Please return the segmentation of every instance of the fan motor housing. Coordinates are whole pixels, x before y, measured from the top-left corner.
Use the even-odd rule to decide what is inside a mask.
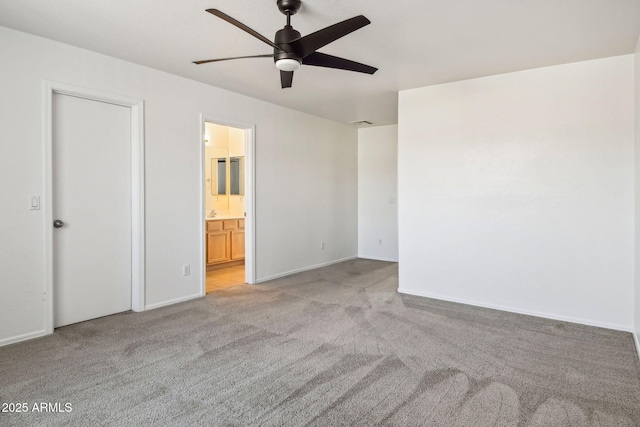
[[[282,50],[274,50],[274,61],[276,62],[281,59],[294,59],[300,62],[300,57],[289,44],[292,41],[300,38],[301,34],[291,26],[289,25],[276,32],[274,43],[282,48]]]
[[[277,4],[279,9],[283,14],[288,15],[286,14],[292,15],[296,14],[299,9],[301,5],[301,0],[277,0]]]

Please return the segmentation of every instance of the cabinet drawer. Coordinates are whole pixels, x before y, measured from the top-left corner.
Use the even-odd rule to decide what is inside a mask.
[[[238,220],[232,219],[234,220],[224,220],[223,223],[223,229],[226,230],[233,230],[237,229],[238,225],[237,227]]]
[[[245,227],[245,220],[243,219],[239,219],[238,222],[238,228],[240,229],[244,229]]]
[[[222,221],[207,221],[207,231],[212,232],[219,231],[223,231],[223,226]]]

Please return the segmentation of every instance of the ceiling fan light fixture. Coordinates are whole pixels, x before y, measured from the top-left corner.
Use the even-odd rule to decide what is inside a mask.
[[[282,59],[280,59],[275,62],[276,66],[279,70],[283,71],[290,72],[294,71],[300,68],[301,64],[300,62],[294,59],[286,58]]]

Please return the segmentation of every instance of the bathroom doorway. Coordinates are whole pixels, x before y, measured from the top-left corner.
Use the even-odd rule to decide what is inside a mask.
[[[204,193],[203,202],[203,296],[214,291],[254,282],[253,222],[253,126],[249,126],[231,123],[221,120],[203,117],[203,173],[202,180]]]

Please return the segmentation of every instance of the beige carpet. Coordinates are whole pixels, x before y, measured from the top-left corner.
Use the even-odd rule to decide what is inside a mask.
[[[397,264],[365,260],[355,260],[254,286],[244,285],[211,293],[203,299],[138,314],[121,314],[61,328],[52,336],[0,348],[0,402],[28,403],[28,413],[0,413],[0,425],[168,425],[273,426],[390,425],[405,426],[640,426],[640,369],[631,334],[397,294]],[[32,412],[33,403],[71,404],[72,412]]]

